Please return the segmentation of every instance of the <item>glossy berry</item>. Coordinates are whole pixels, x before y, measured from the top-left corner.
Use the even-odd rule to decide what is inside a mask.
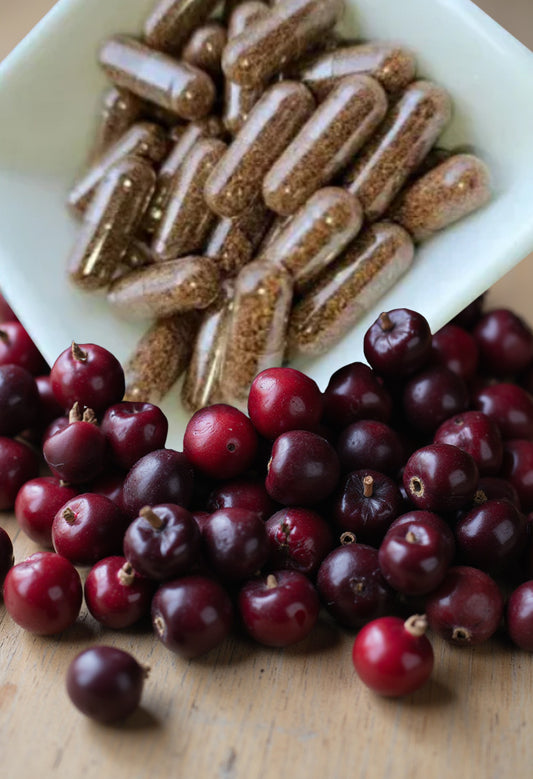
[[[128,519],[117,505],[103,496],[91,493],[86,493],[69,500],[56,514],[52,524],[52,539],[55,551],[76,565],[83,566],[92,566],[101,559],[121,552],[123,536],[128,525]]]
[[[243,580],[253,575],[266,563],[269,553],[269,543],[264,523],[259,517],[256,512],[241,508],[224,508],[212,513],[203,525],[202,536],[206,556],[214,571],[223,578],[230,580]]]
[[[425,633],[427,626],[427,618],[417,615],[405,621],[397,617],[382,617],[367,624],[358,634],[353,644],[352,659],[356,672],[365,685],[378,694],[391,697],[397,697],[415,692],[427,682],[433,670],[434,656],[432,646]]]
[[[533,441],[517,439],[504,442],[504,452],[501,476],[508,480],[515,489],[519,499],[522,509],[526,512],[533,510]]]
[[[48,367],[44,359],[35,345],[29,335],[20,322],[16,321],[3,322],[0,326],[0,365],[13,364],[25,369],[31,374],[36,376],[47,372]]]
[[[13,547],[11,540],[7,532],[0,526],[0,595],[2,588],[6,576],[8,572],[14,564]]]
[[[405,459],[404,447],[399,435],[389,426],[382,422],[375,420],[361,420],[350,425],[340,434],[336,444],[336,448],[343,472],[345,472],[367,468],[392,476],[396,475]]]
[[[64,410],[54,396],[49,375],[35,376],[35,381],[39,396],[39,413],[37,423],[40,430],[44,430],[47,426],[59,417],[63,415]]]
[[[122,493],[124,481],[124,473],[120,471],[110,470],[106,469],[100,474],[90,484],[87,491],[102,495],[110,499],[120,507],[123,508],[122,501]]]
[[[392,522],[400,513],[401,498],[397,485],[391,478],[378,472],[367,469],[351,472],[346,478],[333,505],[333,515],[336,523],[341,530],[353,532],[358,542],[378,546]]]
[[[19,321],[15,313],[9,304],[4,296],[0,290],[0,322],[2,323],[10,321]]]
[[[333,535],[328,525],[320,515],[309,509],[292,507],[281,509],[268,519],[265,526],[270,541],[271,549],[269,564],[272,569],[294,570],[311,577],[315,575],[321,563],[334,546]]]
[[[188,422],[184,435],[184,452],[195,468],[212,477],[223,479],[233,478],[242,474],[253,464],[257,449],[257,435],[249,418],[235,407],[221,403],[206,407],[196,412]]]
[[[27,631],[42,635],[51,635],[62,632],[74,623],[79,613],[82,601],[82,587],[79,575],[73,565],[66,558],[51,552],[37,552],[11,568],[6,577],[4,584],[4,601],[7,611],[15,622]]]
[[[322,394],[316,382],[300,371],[287,367],[275,367],[264,370],[256,376],[250,388],[248,399],[248,413],[256,430],[267,439],[273,440],[283,433],[292,430],[316,430],[322,416],[324,402]]]
[[[44,447],[45,442],[51,437],[64,428],[69,424],[69,416],[63,415],[58,417],[48,424],[48,425],[44,430],[42,436],[41,443]]]
[[[74,658],[67,671],[66,684],[68,694],[72,702],[84,715],[101,723],[108,724],[123,720],[134,712],[140,703],[144,682],[148,672],[128,652],[109,646],[93,646],[83,651]]]
[[[113,462],[119,467],[129,470],[141,458],[152,451],[164,448],[168,431],[168,420],[159,407],[149,403],[124,401],[109,407],[102,418],[101,429],[106,438]]]
[[[478,480],[478,472],[476,464],[470,454],[450,444],[433,444],[417,450],[407,461],[403,474],[403,483],[409,499],[420,509],[437,512],[446,512],[468,507],[473,500]]]
[[[337,486],[340,473],[340,467],[338,457],[334,449],[328,441],[315,433],[307,431],[289,431],[278,437],[274,443],[265,484],[268,493],[274,500],[286,505],[312,506],[328,497]]]
[[[403,412],[408,423],[418,432],[425,435],[432,435],[442,422],[454,415],[466,410],[468,403],[468,392],[465,382],[456,374],[444,366],[434,366],[414,375],[407,383],[404,388],[402,400]]]
[[[428,322],[420,313],[404,308],[399,308],[381,314],[364,335],[364,351],[366,359],[376,372],[385,376],[397,377],[409,375],[421,369],[427,362],[431,353],[431,332]]]
[[[18,492],[25,482],[38,476],[39,469],[39,460],[34,451],[24,443],[5,437],[0,437],[0,511],[12,509]]]
[[[233,623],[233,607],[229,596],[218,582],[202,576],[188,576],[163,584],[154,596],[152,603],[152,622],[155,634],[168,649],[185,658],[193,658],[204,654],[220,645],[229,634]]]
[[[263,578],[251,580],[244,585],[239,594],[239,609],[246,630],[257,642],[267,646],[284,647],[299,642],[308,636],[317,621],[320,609],[320,603],[316,590],[307,577],[296,571],[281,570],[270,574]]]
[[[491,418],[479,411],[465,411],[446,420],[437,430],[434,436],[434,443],[444,443],[453,445],[469,453],[476,463],[480,475],[496,475],[501,468],[503,455],[503,447],[501,434],[499,428]]]
[[[82,414],[76,403],[69,415],[69,424],[48,438],[43,445],[43,454],[47,464],[54,475],[63,481],[70,484],[80,484],[94,479],[102,470],[104,466],[106,449],[106,440],[103,433],[96,423],[94,415],[89,408]]]
[[[326,424],[336,429],[342,429],[361,419],[375,419],[387,423],[391,415],[392,405],[390,395],[371,368],[360,362],[355,362],[341,368],[332,375],[324,394],[324,420]]]
[[[495,376],[503,377],[515,375],[522,372],[533,359],[533,333],[530,327],[518,316],[508,309],[500,308],[488,312],[481,317],[476,326],[473,333],[479,347],[482,365],[486,372]]]
[[[435,333],[432,338],[432,361],[447,368],[467,382],[473,379],[477,370],[479,359],[479,350],[475,339],[469,332],[462,328],[452,324],[447,324]]]
[[[481,317],[486,293],[484,293],[475,299],[462,310],[451,320],[451,324],[456,325],[465,329],[470,330],[475,326]]]
[[[482,500],[486,499],[490,500],[495,499],[506,499],[511,502],[514,506],[520,510],[520,502],[517,491],[508,479],[497,477],[480,477],[478,484],[478,488],[477,492],[481,493],[480,496]]]
[[[519,510],[508,501],[504,500],[487,500],[469,511],[465,516],[460,519],[455,528],[458,553],[461,561],[466,565],[474,566],[490,573],[500,572],[517,560],[525,542],[525,519]]]
[[[194,481],[194,472],[191,464],[184,454],[171,449],[160,449],[146,455],[135,464],[126,477],[123,488],[123,504],[126,511],[131,518],[138,517],[140,509],[147,505],[155,505],[165,503],[172,503],[188,508],[192,496]]]
[[[506,611],[506,626],[508,634],[511,639],[517,646],[526,651],[533,651],[533,581],[528,581],[523,583],[513,591],[508,601]]]
[[[52,548],[52,523],[56,514],[63,505],[76,496],[77,492],[74,488],[61,484],[59,479],[52,477],[37,477],[26,482],[18,492],[15,503],[15,515],[19,525],[29,538],[43,547]]]
[[[153,582],[139,575],[123,556],[111,556],[98,561],[90,570],[84,585],[84,594],[87,607],[92,616],[99,622],[109,628],[118,629],[129,627],[150,613],[151,600],[155,589]]]
[[[36,383],[32,375],[25,369],[13,364],[0,365],[0,436],[14,436],[29,428],[37,421],[39,409],[39,395]]]
[[[98,416],[110,406],[122,400],[125,388],[124,372],[118,360],[106,348],[93,344],[74,344],[59,355],[52,368],[50,374],[53,391],[57,401],[66,409],[70,409],[77,401],[80,405],[93,409]]]
[[[269,496],[264,485],[264,481],[257,481],[240,479],[223,483],[210,493],[207,503],[207,508],[210,513],[222,508],[244,508],[255,512],[265,521],[276,511],[276,504]]]
[[[499,383],[484,387],[474,394],[473,401],[473,406],[484,413],[496,423],[504,439],[522,438],[526,439],[533,438],[533,397],[524,389],[516,385],[508,383]]]

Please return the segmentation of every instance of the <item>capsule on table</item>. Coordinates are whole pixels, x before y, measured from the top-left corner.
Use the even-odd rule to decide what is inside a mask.
[[[284,81],[269,88],[253,108],[248,119],[207,180],[205,188],[205,198],[211,209],[221,216],[235,217],[247,210],[260,195],[264,176],[313,111],[314,101],[306,87],[296,82]]]
[[[397,281],[409,269],[414,257],[414,246],[409,234],[398,225],[388,222],[380,222],[367,227],[334,263],[327,268],[306,291],[304,295],[294,307],[291,316],[288,334],[288,355],[318,356],[325,353],[337,343],[356,323]]]
[[[222,72],[221,63],[222,53],[227,41],[227,32],[225,27],[221,24],[217,22],[211,22],[196,29],[192,34],[184,48],[182,54],[182,59],[192,65],[206,72],[214,79],[218,79]]]
[[[290,63],[298,59],[333,27],[339,19],[344,8],[343,0],[283,0],[274,6],[268,16],[253,23],[242,33],[229,41],[223,55],[222,65],[224,72],[229,79],[245,86],[254,87],[266,82]]]
[[[385,116],[388,104],[385,92],[378,82],[371,77],[354,75],[341,80],[324,101],[318,107],[268,172],[263,183],[263,195],[266,205],[280,215],[292,215],[317,189],[326,184],[353,159],[356,153],[371,136]]]
[[[218,297],[203,313],[195,340],[191,358],[185,376],[182,388],[182,403],[187,410],[192,413],[205,406],[215,402],[219,389],[218,385],[227,342],[229,320],[231,315],[234,290],[234,281],[226,280],[221,285]]]
[[[196,311],[185,314],[156,321],[140,339],[133,354],[124,366],[126,385],[125,400],[159,403],[187,368],[198,324],[198,315]]]
[[[204,254],[215,261],[221,273],[225,276],[235,276],[240,270],[245,265],[252,259],[254,250],[250,241],[234,220],[227,218],[222,218],[216,224],[208,240]]]
[[[491,197],[490,173],[485,163],[473,155],[459,154],[449,158],[417,180],[402,194],[389,216],[409,231],[415,241],[422,241],[483,206]]]
[[[278,266],[282,265],[290,272],[293,278],[296,292],[300,292],[328,265],[339,255],[360,230],[363,219],[362,209],[355,196],[343,189],[336,187],[328,187],[318,191],[303,205],[286,226],[268,246],[262,255],[262,259]]]
[[[220,380],[220,393],[224,401],[242,405],[246,403],[249,387],[257,373],[268,367],[281,365],[286,343],[286,332],[292,299],[293,289],[291,276],[285,269],[257,260],[243,267],[236,280],[232,314],[230,319],[226,349]]]
[[[128,156],[133,156],[147,159],[155,163],[159,162],[165,156],[168,146],[166,134],[162,128],[152,123],[141,122],[134,125],[105,152],[103,156],[96,160],[86,172],[76,181],[68,196],[67,202],[72,211],[83,215],[94,194],[96,188],[108,171],[122,159]]]
[[[174,59],[165,54],[154,50],[134,39],[122,34],[108,39],[100,49],[99,61],[107,75],[117,86],[122,87],[141,97],[175,113],[178,117],[191,120],[202,118],[210,112],[215,98],[215,88],[212,80],[206,73],[185,62]]]
[[[195,29],[206,21],[217,4],[218,0],[159,0],[146,20],[144,27],[144,39],[149,46],[172,54],[178,52],[188,39]]]
[[[416,62],[412,52],[394,43],[378,42],[344,46],[307,58],[296,70],[294,75],[303,81],[313,93],[319,102],[326,98],[333,88],[338,84],[339,80],[349,75],[362,74],[371,76],[378,80],[386,91],[391,94],[396,94],[404,89],[414,80],[416,71]]]
[[[426,81],[418,81],[409,86],[398,101],[391,109],[379,128],[357,157],[354,165],[345,175],[345,182],[349,190],[359,198],[368,221],[374,221],[382,217],[410,175],[422,162],[451,118],[451,100],[445,89]]]
[[[131,127],[139,117],[143,109],[143,102],[138,97],[127,90],[112,87],[104,94],[99,122],[91,154],[91,160],[97,159]]]

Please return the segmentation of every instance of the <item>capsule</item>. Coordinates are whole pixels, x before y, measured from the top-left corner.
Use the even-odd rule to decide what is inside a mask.
[[[277,84],[268,89],[251,111],[249,118],[207,180],[205,188],[205,198],[211,209],[221,216],[234,217],[249,208],[260,195],[264,177],[274,162],[313,111],[314,101],[306,87],[296,82],[285,81]]]
[[[292,357],[297,355],[316,356],[327,353],[355,324],[397,281],[410,268],[414,255],[414,246],[409,234],[398,225],[388,222],[380,222],[370,226],[347,248],[343,254],[318,277],[293,309],[288,330],[288,356]]]
[[[271,168],[263,181],[263,196],[268,207],[280,215],[292,215],[318,189],[328,182],[352,160],[356,153],[371,136],[386,114],[388,104],[385,92],[378,82],[369,76],[356,76],[343,78],[325,100],[315,111]]]
[[[195,29],[206,21],[217,4],[218,0],[161,0],[155,6],[144,25],[144,39],[149,46],[175,55],[188,40]]]
[[[230,80],[248,87],[258,86],[265,83],[289,64],[299,59],[305,51],[310,48],[332,29],[342,14],[344,7],[343,0],[284,0],[272,7],[269,16],[255,22],[241,34],[229,41],[223,55],[222,65],[225,74]]]
[[[343,77],[357,74],[371,76],[378,80],[387,92],[394,95],[403,90],[414,80],[416,71],[416,62],[412,52],[393,43],[380,42],[344,46],[306,58],[296,70],[293,76],[304,82],[313,93],[318,102],[322,102]]]
[[[134,125],[99,158],[83,175],[74,185],[69,194],[67,201],[69,206],[75,213],[83,214],[90,202],[98,185],[110,169],[127,156],[141,157],[156,163],[160,161],[165,155],[168,147],[166,135],[162,128],[152,123],[141,122]]]
[[[366,218],[370,221],[375,221],[383,215],[410,175],[422,162],[451,118],[451,102],[448,93],[440,87],[427,81],[418,81],[409,86],[387,115],[380,127],[356,159],[354,166],[346,173],[345,182],[349,190],[360,199]]]
[[[238,225],[236,220],[222,218],[216,224],[210,236],[205,249],[205,255],[213,259],[224,276],[235,276],[245,264],[252,259],[254,251],[252,244]]]
[[[127,90],[113,87],[105,92],[103,99],[100,118],[91,154],[91,159],[96,160],[132,126],[140,116],[143,109],[143,103],[138,97]]]
[[[192,34],[182,52],[182,59],[192,65],[208,73],[212,78],[217,79],[221,76],[222,71],[221,66],[222,53],[227,41],[227,32],[225,27],[221,24],[217,22],[211,22],[196,29]]]
[[[180,167],[170,194],[167,206],[154,238],[152,249],[158,260],[169,260],[201,249],[208,236],[216,217],[205,204],[204,195],[204,183],[226,150],[226,146],[220,139],[207,138],[198,140],[187,156],[187,164]]]
[[[232,309],[234,289],[234,281],[226,280],[221,285],[218,297],[203,313],[196,337],[192,354],[184,379],[181,396],[184,407],[192,413],[201,408],[214,402],[218,393],[218,385],[226,347],[229,321]]]
[[[285,227],[263,252],[262,259],[278,266],[282,265],[290,272],[293,278],[296,292],[300,292],[329,264],[337,257],[360,230],[363,219],[362,209],[356,198],[344,189],[336,187],[328,187],[317,191],[299,210]]]
[[[169,391],[186,369],[190,358],[198,323],[198,315],[196,311],[185,314],[156,321],[141,338],[133,354],[124,367],[126,382],[125,400],[148,402],[157,404]]]
[[[243,267],[236,280],[233,308],[228,330],[227,344],[220,382],[220,394],[225,401],[240,405],[245,405],[250,384],[258,373],[265,368],[281,365],[286,343],[286,333],[293,292],[291,276],[285,269],[257,260]]]
[[[210,77],[204,72],[184,62],[174,59],[163,53],[156,51],[128,36],[119,35],[108,39],[100,49],[99,61],[107,75],[117,86],[122,87],[141,97],[175,113],[179,118],[191,120],[202,118],[210,112],[215,98],[215,87]]]
[[[79,286],[88,289],[95,289],[106,285],[111,279],[115,270],[120,264],[126,253],[132,237],[138,228],[155,187],[156,175],[150,163],[144,159],[133,157],[126,157],[110,169],[99,185],[87,211],[79,237],[71,254],[68,265],[68,272],[71,280]]]

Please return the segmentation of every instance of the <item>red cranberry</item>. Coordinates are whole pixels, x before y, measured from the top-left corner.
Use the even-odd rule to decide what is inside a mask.
[[[506,499],[512,503],[517,509],[521,509],[520,501],[515,487],[506,479],[499,477],[480,477],[478,484],[478,491],[482,500],[486,499],[490,500],[497,499]]]
[[[36,477],[39,471],[39,460],[34,451],[23,443],[6,437],[0,437],[0,511],[12,509],[18,492],[24,483]]]
[[[99,561],[91,568],[85,582],[84,591],[85,600],[88,610],[97,621],[109,628],[118,629],[129,627],[150,613],[151,600],[154,593],[154,585],[152,581],[139,575],[127,561],[125,557],[119,556],[110,556]]]
[[[434,655],[432,646],[425,634],[427,627],[427,620],[425,616],[415,615],[404,622],[401,618],[390,616],[377,619],[364,626],[355,639],[352,652],[352,659],[356,672],[365,685],[378,694],[391,697],[397,697],[415,692],[426,683],[432,672],[434,664]]]
[[[215,571],[222,577],[229,580],[243,580],[253,575],[266,563],[269,553],[269,543],[264,523],[259,517],[256,512],[241,508],[225,508],[214,512],[205,522],[202,535],[207,558]]]
[[[170,650],[186,658],[193,658],[201,655],[220,645],[229,634],[233,623],[233,608],[230,598],[220,584],[213,580],[202,576],[188,576],[162,585],[154,596],[152,603],[152,622],[155,633],[162,643]]]
[[[38,477],[25,483],[18,492],[15,503],[15,515],[19,525],[30,539],[42,546],[52,548],[52,525],[54,517],[59,510],[68,501],[75,497],[77,493],[75,489],[62,484],[58,479],[51,477]]]
[[[68,416],[64,415],[53,420],[45,429],[42,436],[41,442],[43,447],[46,441],[58,432],[63,429],[69,424],[69,420]]]
[[[371,368],[360,362],[355,362],[340,369],[332,375],[324,394],[324,421],[333,428],[341,429],[360,419],[375,419],[387,423],[391,415],[392,405],[390,395]]]
[[[509,310],[504,308],[492,310],[481,317],[473,332],[475,338],[479,346],[482,366],[488,373],[501,377],[517,374],[523,371],[533,359],[533,333],[530,327],[518,316]]]
[[[277,512],[267,520],[265,527],[271,544],[271,552],[269,560],[270,566],[274,569],[294,570],[309,576],[314,576],[323,560],[332,549],[334,545],[332,533],[328,525],[320,515],[310,509],[296,508],[284,508]]]
[[[491,577],[476,568],[464,566],[457,566],[449,569],[444,580],[438,588],[427,597],[426,609],[430,627],[447,641],[456,645],[478,644],[492,636],[500,624],[503,612],[503,598],[496,584]]]
[[[330,495],[337,485],[340,469],[338,458],[334,449],[328,441],[317,434],[307,431],[289,431],[278,437],[274,443],[265,484],[268,493],[274,500],[286,505],[310,506],[322,501]]]
[[[28,334],[20,322],[16,321],[9,322],[5,322],[0,325],[0,365],[13,364],[25,369],[31,374],[35,376],[48,372],[48,367],[44,359]]]
[[[32,375],[26,370],[14,364],[0,365],[0,436],[14,436],[29,428],[36,422],[39,409],[39,395],[36,383]]]
[[[348,474],[333,507],[333,512],[336,523],[343,530],[353,532],[358,541],[378,546],[392,522],[399,514],[401,502],[401,497],[396,483],[384,474],[374,471],[364,469]]]
[[[251,580],[244,585],[239,594],[239,608],[246,630],[258,642],[266,646],[281,647],[289,646],[306,638],[316,623],[320,609],[319,599],[316,590],[306,576],[295,571],[280,570],[260,579]]]
[[[103,558],[120,552],[124,534],[128,525],[128,520],[121,510],[109,498],[91,493],[86,493],[69,500],[56,514],[52,524],[52,539],[55,550],[76,565],[91,566]]]
[[[79,575],[73,565],[66,558],[51,552],[37,552],[11,568],[6,577],[4,584],[4,601],[7,611],[15,622],[27,631],[42,635],[50,635],[62,632],[74,623],[79,613],[82,601],[82,587]]]
[[[324,402],[322,394],[314,380],[297,370],[286,367],[275,367],[264,370],[256,376],[250,388],[248,400],[248,413],[257,431],[266,438],[273,440],[283,433],[292,430],[316,430],[322,416]]]
[[[478,470],[472,456],[463,450],[449,444],[433,444],[417,450],[409,459],[404,469],[403,482],[409,499],[420,509],[438,512],[454,511],[469,506],[473,500],[478,482]]]
[[[497,424],[504,439],[519,438],[533,438],[533,397],[522,388],[517,385],[506,383],[488,385],[476,392],[473,398],[473,405],[488,416]]]
[[[123,400],[125,385],[124,372],[118,360],[105,348],[92,344],[74,344],[59,355],[52,368],[50,375],[53,390],[57,400],[65,409],[70,409],[76,401],[82,406],[92,408],[99,415],[108,407]]]
[[[396,475],[405,459],[404,446],[398,434],[390,427],[384,423],[376,420],[360,420],[347,427],[339,436],[336,447],[342,470],[345,472],[367,468],[392,476]]]
[[[188,422],[184,435],[184,452],[192,464],[202,472],[215,478],[233,478],[242,474],[253,464],[257,449],[257,435],[249,418],[238,409],[226,404],[216,404],[197,411]]]
[[[68,668],[66,684],[69,697],[78,710],[88,717],[104,724],[108,724],[123,720],[136,710],[141,699],[144,681],[148,673],[129,653],[111,646],[93,646],[83,651],[75,657]]]
[[[432,435],[441,423],[450,417],[467,409],[468,401],[468,392],[465,382],[456,374],[444,366],[433,366],[413,376],[404,387],[402,402],[404,414],[409,424],[416,430],[425,435]]]
[[[74,484],[79,484],[92,480],[103,469],[106,450],[106,442],[104,434],[98,426],[92,410],[88,409],[81,415],[78,404],[75,404],[69,416],[69,424],[47,439],[43,446],[43,455],[52,472],[63,481]]]
[[[451,444],[469,453],[476,463],[480,475],[494,475],[498,473],[501,467],[503,455],[503,447],[501,435],[498,427],[495,422],[486,415],[478,411],[467,411],[447,419],[437,430],[434,437],[434,443]]]
[[[210,513],[222,508],[244,508],[255,512],[265,521],[276,511],[276,505],[267,492],[263,481],[251,481],[242,479],[228,482],[217,487],[212,491],[207,502],[207,508]]]
[[[19,321],[15,313],[9,304],[4,296],[0,290],[0,322],[2,323],[10,321]]]
[[[39,414],[38,423],[41,431],[49,425],[55,420],[63,415],[64,410],[54,397],[49,374],[35,377],[35,380],[39,395]]]
[[[511,639],[517,646],[526,651],[533,651],[533,581],[528,581],[523,583],[517,588],[512,593],[507,604],[506,615],[506,625],[508,634]]]
[[[124,401],[108,408],[102,420],[101,429],[107,440],[114,463],[121,468],[130,469],[141,458],[152,451],[164,448],[168,430],[168,420],[159,407],[149,403]]]
[[[465,329],[470,330],[475,326],[481,316],[485,297],[485,292],[468,305],[451,320],[451,324],[456,325]]]
[[[473,379],[477,370],[479,359],[479,350],[475,339],[467,330],[452,324],[447,324],[433,335],[432,342],[432,355],[434,362],[446,367],[467,382]]]
[[[517,560],[525,541],[525,519],[518,509],[506,500],[489,500],[474,508],[461,518],[455,528],[458,553],[463,563],[491,573],[495,573],[504,570],[513,562]]]
[[[431,351],[431,332],[428,322],[420,313],[404,308],[399,308],[381,314],[364,335],[364,350],[365,356],[369,363],[376,372],[383,375],[396,377],[409,375],[421,369],[428,361]]]
[[[504,442],[504,453],[501,476],[508,479],[517,492],[522,509],[527,512],[533,510],[533,442],[525,440],[516,439]]]
[[[125,478],[123,489],[123,504],[125,509],[130,517],[138,517],[140,509],[146,505],[153,505],[165,503],[172,503],[188,508],[192,496],[194,479],[194,471],[188,459],[183,453],[170,449],[161,449],[147,454],[136,463]]]
[[[197,524],[193,517],[186,509],[174,504],[161,504],[151,508],[147,507],[141,508],[140,516],[129,525],[124,537],[124,555],[134,568],[142,575],[158,581],[162,581],[181,576],[189,572],[197,560],[200,544],[200,532]]]
[[[95,480],[91,482],[89,489],[87,491],[98,494],[110,499],[119,507],[123,509],[122,498],[122,493],[124,481],[124,473],[110,470],[99,475]]]
[[[14,564],[13,547],[11,540],[7,532],[0,526],[0,594],[6,576],[8,572]]]

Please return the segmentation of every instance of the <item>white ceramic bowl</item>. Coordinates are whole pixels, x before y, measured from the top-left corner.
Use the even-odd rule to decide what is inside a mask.
[[[65,211],[65,196],[89,150],[98,105],[106,82],[96,63],[97,47],[106,36],[117,32],[137,33],[154,0],[61,0],[0,66],[0,284],[49,362],[74,340],[100,342],[124,361],[147,324],[120,321],[110,312],[103,297],[75,291],[65,280],[65,262],[76,233],[76,224]],[[431,240],[419,251],[413,269],[337,347],[320,359],[299,364],[324,387],[331,373],[342,365],[362,357],[362,333],[382,309],[405,305],[424,313],[435,330],[533,250],[533,140],[533,54],[468,0],[348,0],[344,30],[360,38],[395,39],[408,45],[417,53],[420,74],[449,88],[456,108],[453,121],[442,140],[443,145],[469,144],[489,163],[494,179],[494,198],[487,207]],[[168,445],[179,446],[186,417],[173,390],[163,405],[172,422]]]

